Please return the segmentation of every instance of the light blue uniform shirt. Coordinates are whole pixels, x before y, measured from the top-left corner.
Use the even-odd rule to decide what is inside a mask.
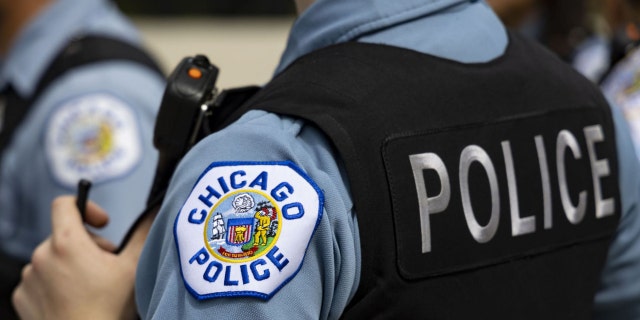
[[[637,48],[632,51],[622,60],[618,64],[614,66],[607,78],[602,82],[602,88],[604,92],[621,110],[629,124],[639,160],[640,160],[640,65],[640,49]]]
[[[330,319],[338,318],[357,289],[361,270],[359,234],[343,167],[323,134],[303,121],[260,111],[251,111],[230,126],[204,139],[182,161],[173,177],[167,197],[153,226],[139,263],[136,285],[136,301],[142,318],[191,318]],[[267,301],[246,297],[234,297],[196,300],[185,287],[174,236],[174,222],[195,183],[211,162],[220,161],[285,161],[293,161],[316,182],[325,195],[323,216],[306,252],[300,272]],[[390,1],[386,0],[318,0],[296,20],[277,73],[281,71],[298,57],[317,49],[336,43],[353,40],[399,46],[462,62],[486,62],[502,55],[508,42],[505,30],[488,6],[481,1],[421,0]],[[638,300],[638,272],[640,264],[640,250],[629,245],[640,234],[637,201],[640,189],[635,159],[629,154],[629,140],[623,125],[618,132],[620,148],[621,180],[624,213],[620,236],[616,240],[607,269],[603,290],[598,299],[603,309],[616,305],[629,308],[639,306],[617,303]]]
[[[620,174],[622,178],[621,187],[624,213],[626,213],[619,227],[620,231],[609,253],[610,258],[607,264],[603,278],[605,290],[601,291],[596,300],[602,308],[600,319],[635,319],[640,318],[640,268],[637,261],[640,254],[640,224],[638,202],[638,169],[631,159],[635,153],[636,163],[640,158],[640,123],[638,119],[640,105],[638,85],[640,84],[638,73],[640,69],[640,50],[636,49],[623,60],[617,64],[602,84],[603,91],[613,106],[618,132],[618,138],[619,160],[621,168]]]
[[[110,223],[99,234],[118,244],[144,206],[155,168],[157,156],[151,142],[155,117],[164,89],[164,79],[154,71],[134,63],[113,61],[92,64],[69,71],[49,86],[34,104],[24,121],[15,132],[11,143],[4,152],[0,174],[0,250],[26,261],[30,258],[33,249],[50,234],[50,202],[58,195],[76,193],[77,176],[89,177],[94,183],[89,197],[110,213]],[[108,0],[57,0],[41,12],[23,29],[0,64],[0,89],[10,84],[21,97],[29,97],[34,91],[40,77],[59,50],[65,46],[72,37],[82,34],[106,35],[132,43],[140,43],[138,32]],[[79,158],[74,148],[84,148],[86,158]],[[91,163],[91,170],[86,170],[89,166],[81,167],[82,163]]]

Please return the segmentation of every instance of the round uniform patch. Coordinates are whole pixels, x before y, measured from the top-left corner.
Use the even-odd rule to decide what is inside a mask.
[[[90,179],[96,184],[126,174],[141,159],[141,149],[137,123],[134,115],[130,108],[120,100],[110,95],[104,94],[91,94],[74,99],[56,109],[49,122],[46,133],[45,149],[54,178],[62,184],[68,186],[74,186],[80,178]]]
[[[198,299],[235,296],[249,296],[267,299],[294,277],[301,266],[309,242],[322,216],[323,197],[318,187],[305,173],[291,162],[223,162],[210,165],[195,186],[176,218],[174,230],[182,274],[187,290]]]

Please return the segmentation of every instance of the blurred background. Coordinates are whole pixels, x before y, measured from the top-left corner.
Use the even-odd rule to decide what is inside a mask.
[[[217,87],[224,88],[254,84],[264,84],[271,76],[285,47],[289,29],[295,18],[295,9],[290,0],[180,0],[119,0],[114,1],[133,21],[140,30],[147,46],[155,56],[167,74],[176,66],[183,57],[198,54],[205,54],[221,70]]]
[[[129,0],[113,0],[123,12],[129,16],[141,31],[148,48],[153,52],[166,73],[170,72],[186,55],[205,54],[221,69],[218,88],[225,88],[250,84],[262,84],[269,80],[281,54],[285,47],[289,29],[295,18],[295,8],[291,0]],[[622,0],[487,0],[507,26],[535,39],[548,47],[594,82],[600,82],[615,63],[625,56],[629,47],[634,47],[640,39],[629,39],[623,31],[628,20]]]

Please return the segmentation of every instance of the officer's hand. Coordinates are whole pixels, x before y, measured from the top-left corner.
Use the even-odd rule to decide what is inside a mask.
[[[52,235],[37,247],[32,256],[31,262],[22,271],[22,280],[13,293],[13,303],[21,319],[124,319],[136,317],[133,286],[137,261],[151,221],[141,226],[141,231],[134,234],[127,246],[119,255],[112,253],[112,246],[99,239],[94,239],[86,229],[75,204],[75,197],[66,196],[55,199],[52,206]],[[107,214],[91,201],[87,206],[87,224],[97,227],[103,226],[108,220]]]

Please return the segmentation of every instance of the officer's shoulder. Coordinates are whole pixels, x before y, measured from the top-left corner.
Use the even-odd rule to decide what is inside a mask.
[[[250,110],[233,123],[221,130],[205,138],[205,144],[227,144],[229,143],[234,144],[239,142],[252,144],[253,142],[261,144],[268,143],[272,144],[291,143],[298,136],[305,125],[305,121],[297,118],[288,117],[265,111],[259,110]]]
[[[135,66],[130,63],[116,62],[106,62],[93,65],[82,66],[68,72],[49,85],[37,102],[37,109],[52,112],[73,100],[102,96],[109,96],[114,99],[120,100],[127,108],[148,110],[155,112],[159,106],[165,84],[165,80],[155,72],[143,67]],[[149,122],[155,117],[149,113]]]
[[[143,67],[139,70],[130,64],[118,61],[108,61],[79,66],[64,73],[48,86],[34,107],[35,111],[30,122],[44,132],[44,149],[51,174],[59,184],[70,187],[82,176],[90,177],[96,183],[125,176],[133,170],[143,157],[143,146],[147,142],[142,138],[141,123],[152,123],[154,116],[153,110],[157,109],[164,89],[164,80],[156,73]]]
[[[161,74],[147,66],[135,62],[119,60],[114,60],[90,64],[78,67],[68,72],[61,80],[71,85],[77,85],[81,87],[102,87],[111,86],[119,88],[127,88],[134,89],[139,92],[147,86],[152,85],[159,86],[162,91],[164,88],[165,80]]]
[[[259,110],[253,110],[246,113],[240,118],[223,129],[204,138],[189,151],[178,167],[176,172],[193,167],[203,168],[213,162],[228,161],[279,161],[297,158],[296,150],[300,150],[301,141],[297,138],[305,124],[302,120],[282,116],[272,113]]]
[[[48,112],[42,127],[45,133],[44,138],[44,149],[52,175],[60,184],[68,187],[73,186],[81,177],[89,177],[96,183],[109,180],[126,175],[139,163],[142,157],[143,142],[140,133],[138,117],[128,102],[113,94],[97,91],[72,96],[56,103]]]

